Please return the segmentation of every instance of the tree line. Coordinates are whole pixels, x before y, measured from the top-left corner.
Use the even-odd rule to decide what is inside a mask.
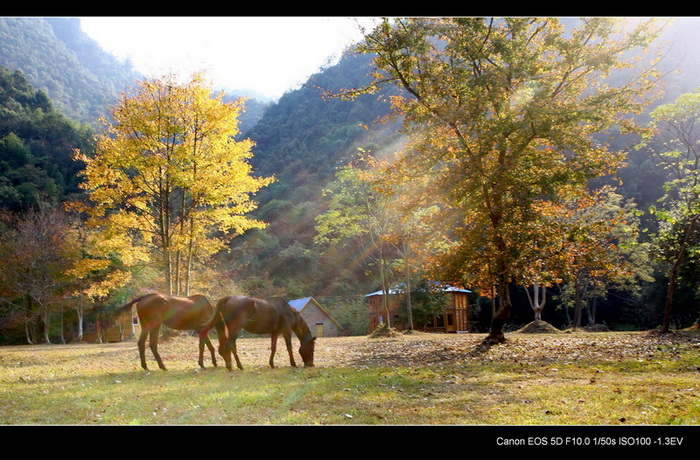
[[[242,101],[223,102],[223,93],[215,94],[211,85],[201,75],[193,75],[187,83],[177,82],[172,74],[141,82],[113,107],[109,118],[103,118],[104,128],[94,138],[94,144],[82,149],[76,142],[66,151],[80,169],[79,193],[63,196],[61,201],[46,199],[6,215],[0,246],[0,288],[6,313],[3,323],[9,328],[18,323],[24,323],[25,340],[30,343],[50,341],[52,312],[62,312],[67,304],[76,307],[79,327],[76,339],[82,339],[82,325],[86,306],[103,306],[136,277],[137,283],[152,283],[151,288],[173,295],[188,295],[192,288],[202,292],[207,273],[212,273],[211,256],[222,250],[227,240],[263,223],[246,216],[255,206],[250,196],[274,179],[253,176],[249,161],[252,143],[248,140],[236,140]],[[35,98],[27,97],[29,111],[41,115],[48,106],[35,107],[30,102],[47,100],[38,91]],[[1,152],[3,158],[13,159],[18,156],[12,145]],[[4,138],[21,140],[14,131],[9,131]],[[64,340],[62,321],[58,327],[60,340]],[[109,309],[101,309],[108,322]]]
[[[572,26],[554,19],[422,18],[384,21],[354,51],[368,57],[376,72],[370,80],[351,80],[331,89],[325,72],[313,79],[314,88],[329,88],[326,99],[315,98],[315,109],[328,121],[324,106],[352,107],[355,101],[391,100],[392,112],[353,108],[353,117],[337,121],[331,138],[326,130],[299,140],[300,116],[286,118],[288,139],[306,146],[306,154],[290,164],[283,151],[275,161],[260,132],[274,132],[289,105],[271,105],[256,127],[243,136],[238,125],[243,101],[225,99],[198,75],[184,84],[165,77],[142,82],[115,104],[98,135],[78,125],[63,151],[73,172],[51,176],[63,179],[62,188],[43,187],[52,200],[18,202],[12,218],[4,219],[1,270],[3,332],[21,329],[24,341],[48,341],[54,317],[73,310],[81,321],[88,305],[105,314],[136,291],[148,289],[175,294],[202,293],[218,297],[234,292],[277,294],[271,280],[236,277],[243,272],[266,273],[264,261],[276,260],[274,283],[290,282],[289,294],[324,285],[342,298],[374,282],[386,292],[398,283],[430,294],[428,279],[471,288],[489,314],[489,341],[499,342],[514,312],[514,295],[527,300],[536,319],[554,303],[573,315],[568,322],[579,327],[584,313],[595,323],[596,305],[612,292],[625,293],[639,309],[663,286],[667,313],[658,322],[667,331],[679,294],[697,296],[697,162],[694,153],[695,96],[690,94],[656,108],[642,124],[639,117],[651,100],[659,78],[653,66],[638,66],[626,56],[650,45],[661,31],[652,20],[621,33],[614,18],[587,18]],[[666,172],[664,197],[648,214],[626,195],[618,179],[626,160],[636,152],[649,156],[652,165]],[[40,159],[17,127],[3,129],[0,155],[8,173]],[[6,103],[44,122],[49,98],[25,89]],[[408,315],[433,314],[440,305],[439,295],[408,296]],[[330,309],[353,325],[365,321],[355,307],[360,301],[334,303]],[[387,137],[360,136],[357,130],[372,133],[385,129]],[[354,134],[342,128],[350,119],[365,121],[352,127]],[[379,113],[391,117],[386,124],[372,124]],[[396,120],[404,124],[399,137],[394,129]],[[259,197],[265,197],[264,206],[254,210]],[[298,98],[307,92],[293,92],[286,98]],[[626,153],[628,139],[637,150]],[[6,180],[14,189],[23,182]],[[300,217],[292,224],[290,209]]]
[[[639,116],[654,98],[661,77],[652,62],[640,59],[664,29],[657,21],[640,21],[635,25],[608,18],[586,18],[567,26],[556,18],[411,18],[385,21],[368,34],[358,50],[374,55],[375,80],[363,88],[344,91],[345,98],[373,92],[383,85],[393,84],[403,91],[392,100],[394,111],[402,116],[411,144],[389,157],[365,155],[339,172],[329,211],[318,218],[321,237],[329,242],[365,239],[377,248],[376,271],[382,290],[389,293],[392,261],[403,260],[407,274],[414,266],[431,278],[473,289],[494,302],[488,342],[501,342],[513,308],[511,296],[514,285],[524,289],[537,319],[544,307],[547,289],[559,289],[559,298],[574,306],[573,326],[580,326],[584,307],[595,322],[595,300],[605,297],[611,288],[633,290],[653,281],[652,274],[669,279],[661,330],[669,331],[674,294],[680,281],[696,287],[698,179],[694,96],[686,95],[653,111],[648,125],[639,124]],[[663,186],[667,193],[651,212],[657,217],[658,233],[644,236],[640,223],[641,210],[617,191],[617,172],[625,165],[626,151],[607,139],[632,135],[638,136],[637,149],[654,149],[655,166],[671,173]]]

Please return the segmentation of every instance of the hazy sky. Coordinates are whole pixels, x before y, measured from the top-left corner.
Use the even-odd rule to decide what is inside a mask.
[[[303,82],[333,57],[338,57],[346,46],[359,40],[361,36],[356,19],[367,26],[374,18],[324,17],[81,17],[82,30],[100,44],[102,48],[120,58],[129,57],[137,70],[149,76],[173,71],[187,77],[195,71],[204,70],[216,86],[231,89],[250,89],[269,97],[276,98]]]

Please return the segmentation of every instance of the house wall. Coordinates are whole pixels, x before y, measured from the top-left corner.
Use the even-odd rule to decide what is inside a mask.
[[[443,315],[436,315],[431,324],[416,325],[416,329],[427,332],[461,332],[468,331],[469,326],[468,317],[468,293],[455,291],[449,293],[449,302]],[[382,301],[383,295],[374,295],[367,298],[370,312],[370,331],[375,330],[382,323],[387,323],[387,314]],[[401,307],[398,296],[389,295],[389,304],[390,326],[399,330],[406,330],[408,325],[399,323],[397,311]]]
[[[331,320],[324,311],[319,308],[312,300],[300,311],[302,316],[311,330],[311,334],[318,336],[318,331],[320,330],[317,325],[322,325],[322,332],[324,337],[337,337],[339,332],[338,328],[334,321]]]
[[[138,338],[141,331],[141,327],[137,316],[135,312],[125,312],[120,315],[110,324],[106,330],[103,330],[102,326],[99,321],[91,321],[86,323],[83,337],[83,341],[90,343],[99,341],[101,337],[109,342],[118,342]]]
[[[123,340],[128,340],[134,338],[138,338],[141,328],[136,315],[132,316],[130,312],[119,317],[115,324],[109,327],[107,331],[107,338],[108,342],[119,342]]]
[[[383,304],[383,295],[376,295],[368,297],[370,313],[370,322],[369,326],[371,331],[375,330],[380,324],[387,324],[388,319],[392,327],[395,327],[400,330],[404,330],[404,325],[397,324],[397,313],[396,313],[399,306],[398,301],[395,296],[389,296],[389,318],[387,318],[387,313]]]

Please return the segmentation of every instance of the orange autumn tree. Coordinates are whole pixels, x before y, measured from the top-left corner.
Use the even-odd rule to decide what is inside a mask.
[[[536,251],[549,252],[552,244],[561,244],[558,238],[551,239],[542,225],[543,217],[536,203],[560,198],[567,189],[585,195],[589,180],[611,175],[621,166],[625,156],[596,139],[597,135],[613,128],[625,132],[634,128],[633,115],[639,113],[646,104],[642,97],[654,88],[653,74],[624,57],[631,51],[644,50],[659,33],[652,20],[627,25],[614,18],[582,18],[566,27],[558,18],[401,18],[384,21],[366,35],[358,51],[375,54],[375,80],[367,87],[345,92],[349,96],[377,89],[382,84],[393,83],[403,91],[391,99],[396,112],[403,116],[406,131],[415,140],[398,161],[395,171],[411,171],[430,180],[426,188],[412,192],[432,196],[442,209],[443,236],[452,243],[435,257],[434,269],[444,281],[476,288],[483,296],[492,294],[498,300],[487,342],[496,344],[505,340],[503,328],[511,313],[510,284],[527,284],[528,265]]]
[[[152,262],[163,269],[163,290],[170,294],[189,295],[193,271],[198,264],[206,264],[215,253],[223,248],[227,239],[253,227],[264,227],[263,223],[245,216],[256,207],[250,196],[273,179],[254,177],[248,161],[252,157],[250,140],[237,140],[239,115],[244,102],[223,103],[223,93],[216,94],[201,75],[197,74],[183,84],[172,75],[140,83],[134,92],[125,96],[112,110],[110,119],[105,121],[105,131],[98,137],[95,156],[76,154],[85,164],[83,188],[89,193],[87,202],[77,206],[89,215],[88,224],[100,231],[100,244],[90,257],[85,257],[84,273],[108,267],[116,255],[125,267]]]
[[[640,213],[632,200],[625,200],[611,185],[596,189],[586,190],[586,194],[566,193],[567,199],[543,201],[536,204],[542,216],[540,232],[546,234],[549,241],[548,250],[543,252],[538,251],[539,257],[533,257],[524,276],[524,280],[541,287],[556,282],[562,290],[559,297],[563,304],[574,308],[572,328],[580,327],[583,309],[588,311],[589,325],[595,324],[595,307],[597,300],[606,298],[609,287],[633,293],[637,290],[640,280],[651,281],[649,258],[649,244],[640,241]]]

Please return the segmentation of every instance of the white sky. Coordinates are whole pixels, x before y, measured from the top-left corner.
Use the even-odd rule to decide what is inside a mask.
[[[137,70],[148,76],[172,72],[188,77],[195,71],[204,71],[214,85],[228,89],[249,89],[275,99],[304,82],[331,58],[339,56],[346,46],[360,40],[361,34],[356,19],[366,26],[375,18],[325,17],[81,17],[82,30],[99,43],[104,50],[120,58],[129,57]]]

